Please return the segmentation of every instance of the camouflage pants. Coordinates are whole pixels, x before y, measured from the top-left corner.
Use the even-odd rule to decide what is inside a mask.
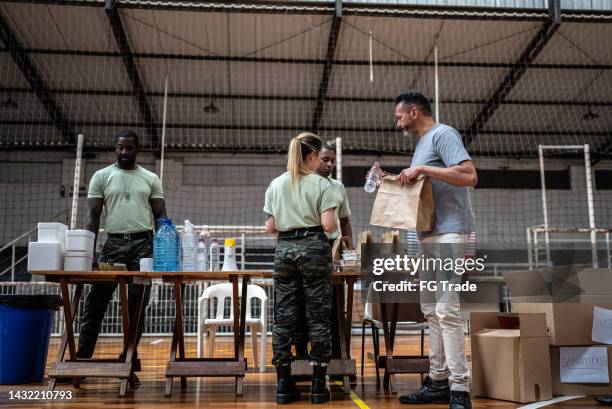
[[[324,233],[296,239],[280,239],[276,249],[274,264],[274,314],[273,337],[273,358],[272,363],[277,366],[289,364],[292,360],[291,346],[295,339],[301,305],[305,305],[306,320],[311,346],[309,357],[311,362],[320,363],[328,363],[331,357],[330,319],[331,315],[331,288],[330,281],[332,269],[331,251]]]
[[[309,342],[304,300],[302,296],[301,305],[301,310],[299,315],[295,338],[296,356],[306,356],[308,353],[308,342]],[[331,301],[331,340],[332,358],[340,358],[340,341],[339,328],[338,313],[336,297],[336,290],[335,286],[332,286]],[[335,239],[330,241],[329,239],[330,251],[333,246]],[[344,291],[344,284],[339,284],[340,291]]]
[[[117,287],[116,283],[97,283],[93,284],[85,302],[85,306],[79,338],[77,357],[87,359],[92,357],[105,313],[109,303]],[[99,262],[110,263],[124,263],[129,271],[139,271],[139,259],[153,257],[152,239],[129,240],[113,237],[109,237],[105,243],[99,258]],[[130,318],[130,322],[134,322],[137,297],[141,285],[131,283],[128,287],[128,306]],[[150,286],[146,285],[140,325],[138,329],[138,335],[137,346],[144,328],[144,311],[150,296]],[[120,354],[120,359],[124,358],[126,350]]]

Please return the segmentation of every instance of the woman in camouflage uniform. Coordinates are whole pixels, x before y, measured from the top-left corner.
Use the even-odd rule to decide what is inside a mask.
[[[325,378],[328,363],[331,356],[330,322],[331,316],[331,291],[330,278],[332,270],[331,252],[325,232],[333,232],[337,229],[334,213],[337,204],[330,182],[316,173],[322,142],[318,136],[311,133],[302,133],[292,139],[289,147],[287,171],[272,181],[266,192],[264,211],[267,216],[265,225],[267,232],[278,236],[274,265],[274,292],[273,363],[276,367],[278,380],[277,403],[281,404],[290,403],[300,398],[300,394],[291,375],[291,347],[296,329],[296,319],[299,315],[301,299],[305,301],[307,325],[311,346],[309,359],[313,369],[311,403],[323,403],[329,401],[330,397]]]

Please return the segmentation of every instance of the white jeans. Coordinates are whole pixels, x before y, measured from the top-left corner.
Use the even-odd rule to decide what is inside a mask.
[[[430,362],[430,377],[434,380],[440,380],[449,379],[452,391],[470,391],[470,373],[465,352],[464,320],[461,315],[459,293],[450,291],[442,292],[438,291],[435,295],[421,293],[421,306],[423,313],[429,324]],[[434,258],[464,258],[465,246],[468,240],[468,235],[464,234],[449,233],[436,236],[431,236],[421,239],[422,250],[425,257]],[[426,271],[421,270],[419,279],[430,281],[452,280],[454,282],[460,282],[461,278],[452,272]],[[445,245],[437,245],[437,243],[449,243]]]

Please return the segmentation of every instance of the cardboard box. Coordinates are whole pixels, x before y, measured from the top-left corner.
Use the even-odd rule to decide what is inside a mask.
[[[546,314],[546,319],[550,337],[550,344],[556,346],[577,346],[590,345],[594,343],[592,339],[593,311],[596,306],[607,309],[612,309],[612,304],[609,297],[595,296],[582,296],[574,299],[575,302],[564,302],[560,303],[552,302],[529,302],[531,297],[522,297],[518,299],[512,299],[512,311],[518,313],[542,313]]]
[[[551,399],[552,395],[551,377],[545,314],[503,314],[492,312],[484,312],[471,314],[472,376],[472,388],[475,396],[525,403]],[[504,316],[506,322],[518,321],[518,329],[501,329],[499,316]]]
[[[612,270],[587,268],[583,266],[560,266],[555,268],[510,272],[503,274],[511,294],[512,311],[518,313],[545,313],[550,337],[550,344],[557,346],[580,346],[594,344],[591,338],[594,306],[612,310]]]
[[[597,292],[592,293],[588,293],[580,289],[580,275],[588,266],[584,265],[559,266],[530,270],[504,272],[504,279],[512,297],[539,296],[575,296],[583,294],[597,294]]]
[[[599,384],[577,383],[561,383],[560,372],[560,347],[554,346],[550,346],[550,358],[552,381],[552,390],[554,395],[612,395],[612,384]],[[612,379],[612,364],[608,358],[608,372],[610,378]],[[609,359],[612,355],[612,346],[607,346],[608,354]]]

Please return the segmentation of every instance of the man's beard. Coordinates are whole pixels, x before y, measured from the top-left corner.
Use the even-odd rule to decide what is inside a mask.
[[[135,164],[135,157],[134,159],[126,157],[118,156],[117,159],[119,164],[120,164],[124,166],[131,166]]]

